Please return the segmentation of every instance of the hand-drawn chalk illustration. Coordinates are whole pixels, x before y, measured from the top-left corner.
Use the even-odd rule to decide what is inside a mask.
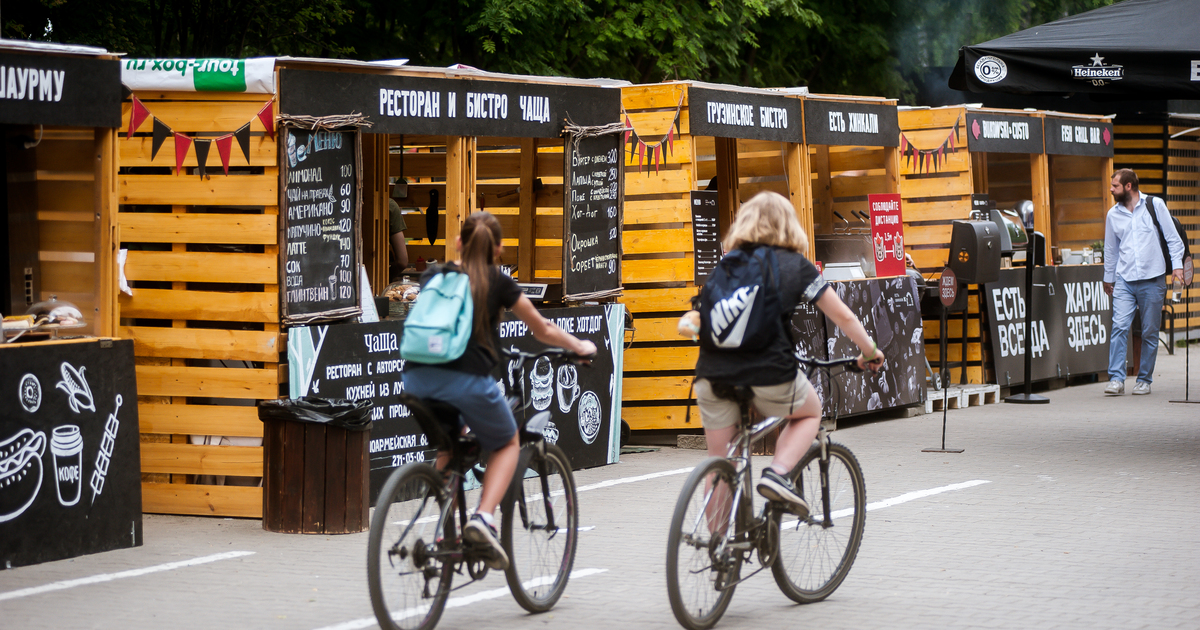
[[[574,365],[568,364],[564,364],[558,368],[557,375],[557,384],[558,406],[561,412],[565,413],[569,413],[579,394],[580,390],[577,380],[578,380],[577,371]]]
[[[42,398],[42,390],[40,382],[36,376],[32,374],[25,374],[22,378],[19,385],[19,399],[22,406],[28,413],[34,413],[39,409]]]
[[[68,396],[68,402],[72,411],[79,414],[84,409],[95,413],[95,407],[93,397],[85,377],[86,366],[77,369],[64,361],[59,368],[63,379],[57,384],[57,388],[64,390]]]
[[[42,485],[43,469],[42,458],[46,443],[45,433],[25,428],[0,443],[0,522],[5,522],[20,516],[36,499]]]
[[[532,404],[537,411],[542,411],[548,408],[553,398],[553,392],[554,370],[548,357],[543,356],[537,359],[530,374]]]
[[[115,441],[120,423],[117,414],[123,402],[122,397],[119,393],[115,398],[115,406],[114,411],[108,415],[101,444],[96,458],[95,469],[92,474],[90,484],[93,494],[91,500],[93,504],[97,496],[101,494],[115,445]]]
[[[580,434],[585,443],[590,444],[594,442],[600,431],[602,422],[602,411],[600,401],[597,395],[591,391],[587,391],[580,398],[577,412]]]
[[[82,485],[82,453],[83,441],[80,429],[77,425],[63,425],[52,429],[51,452],[53,456],[53,467],[58,499],[61,505],[69,507],[74,505],[79,501]]]

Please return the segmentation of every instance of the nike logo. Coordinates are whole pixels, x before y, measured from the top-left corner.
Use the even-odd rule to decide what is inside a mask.
[[[751,287],[740,287],[729,297],[715,303],[710,312],[713,342],[717,347],[726,348],[737,348],[741,347],[750,312],[760,286]]]

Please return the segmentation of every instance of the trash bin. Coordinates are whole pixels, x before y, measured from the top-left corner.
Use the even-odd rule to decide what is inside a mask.
[[[270,400],[259,402],[259,418],[264,424],[263,527],[272,532],[326,534],[362,532],[368,528],[369,487],[367,442],[369,438],[371,400],[351,401],[305,397],[297,399]]]

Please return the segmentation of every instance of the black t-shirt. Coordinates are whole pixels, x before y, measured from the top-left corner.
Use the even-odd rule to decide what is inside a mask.
[[[493,266],[490,286],[487,298],[488,327],[492,337],[493,349],[499,350],[500,343],[498,326],[502,308],[512,308],[523,294],[521,290],[512,278],[500,271],[498,267]],[[497,358],[486,349],[479,345],[472,329],[472,336],[462,356],[453,361],[435,366],[480,375],[489,375],[497,364]],[[435,269],[428,269],[421,275],[421,285],[424,286]],[[454,263],[448,263],[447,267],[460,270]]]
[[[764,351],[749,352],[709,351],[701,347],[696,369],[696,376],[735,385],[773,385],[794,380],[797,370],[794,342],[786,332]],[[774,248],[779,268],[779,295],[785,318],[789,321],[797,304],[815,302],[829,286],[815,266],[801,254],[789,250]],[[782,331],[790,331],[790,326],[785,320]]]

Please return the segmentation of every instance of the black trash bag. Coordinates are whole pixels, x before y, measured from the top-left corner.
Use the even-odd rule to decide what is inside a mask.
[[[365,399],[354,401],[343,399],[328,399],[310,396],[306,396],[298,399],[265,400],[258,403],[258,414],[261,422],[268,419],[325,424],[352,431],[365,431],[371,429],[370,411],[374,405],[373,400]]]

